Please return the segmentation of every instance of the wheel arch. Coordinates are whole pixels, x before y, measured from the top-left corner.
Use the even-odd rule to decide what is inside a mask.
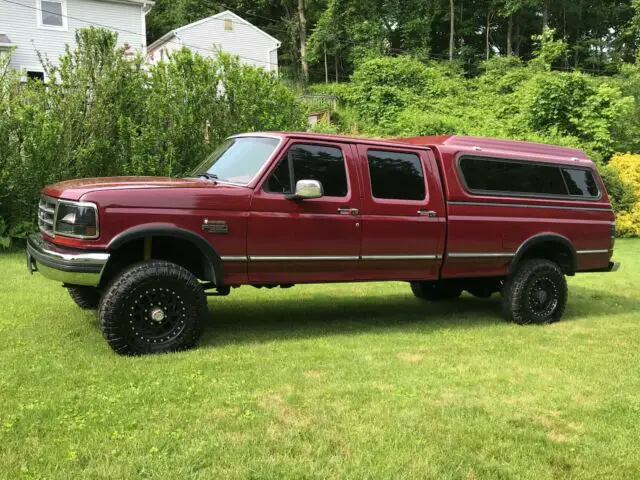
[[[224,277],[223,264],[221,257],[207,240],[195,232],[170,224],[155,223],[141,225],[130,228],[117,235],[109,242],[107,249],[112,255],[110,262],[117,259],[117,252],[124,250],[127,246],[142,242],[145,238],[160,239],[174,239],[184,246],[189,246],[191,251],[199,254],[196,261],[201,265],[200,277],[217,285],[222,285]],[[138,251],[142,258],[142,248]],[[109,268],[109,264],[106,265],[105,271]]]
[[[560,234],[551,232],[545,232],[533,236],[524,241],[518,248],[513,258],[508,270],[509,275],[513,274],[516,270],[521,262],[530,258],[545,258],[553,261],[557,263],[567,275],[574,276],[577,269],[577,254],[576,249],[570,240],[566,237]]]

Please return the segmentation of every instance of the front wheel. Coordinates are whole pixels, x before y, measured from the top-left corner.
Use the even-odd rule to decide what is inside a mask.
[[[556,322],[560,319],[566,307],[568,292],[566,280],[563,272],[557,264],[545,259],[533,259],[525,262],[520,266],[513,276],[506,281],[503,290],[502,308],[505,318],[521,325],[532,324],[544,324]]]
[[[81,309],[90,310],[94,310],[98,308],[101,296],[101,291],[94,287],[70,285],[66,287],[72,299]]]
[[[184,268],[166,261],[152,260],[135,264],[121,273],[106,290],[99,309],[99,325],[106,340],[117,353],[127,355],[136,355],[177,351],[187,349],[196,345],[201,335],[207,312],[207,302],[203,289],[194,276]]]

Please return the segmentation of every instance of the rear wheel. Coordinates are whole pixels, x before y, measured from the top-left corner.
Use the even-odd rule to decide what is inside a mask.
[[[412,293],[418,298],[430,301],[434,301],[451,300],[459,297],[462,292],[462,288],[457,283],[445,281],[430,282],[424,281],[415,281],[410,282]]]
[[[101,296],[101,291],[94,287],[70,285],[66,287],[72,299],[81,309],[90,310],[94,310],[98,308]]]
[[[521,325],[530,324],[544,324],[556,322],[560,319],[566,307],[568,293],[566,279],[562,270],[556,263],[545,259],[533,259],[525,262],[520,266],[513,276],[506,281],[503,291],[502,308],[505,318]]]
[[[109,345],[119,354],[134,355],[169,352],[187,349],[196,345],[201,335],[207,312],[207,303],[203,289],[195,277],[184,268],[166,261],[152,260],[133,265],[119,275],[106,290],[99,309],[99,325]]]

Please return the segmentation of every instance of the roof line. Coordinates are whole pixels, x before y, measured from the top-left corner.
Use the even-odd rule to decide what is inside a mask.
[[[167,42],[171,38],[178,35],[182,31],[207,22],[209,21],[218,19],[227,13],[239,20],[245,25],[257,31],[263,35],[277,43],[277,47],[281,47],[281,42],[277,39],[245,19],[236,14],[230,10],[226,10],[219,13],[199,20],[175,29],[171,30],[147,47],[148,50],[152,50]]]

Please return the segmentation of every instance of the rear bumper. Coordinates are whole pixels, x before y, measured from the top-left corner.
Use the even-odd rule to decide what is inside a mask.
[[[620,267],[620,262],[616,262],[610,261],[607,267],[595,269],[591,269],[583,271],[577,272],[580,273],[599,273],[616,272]]]
[[[71,285],[98,286],[105,266],[111,254],[104,252],[89,252],[81,250],[66,249],[45,241],[40,233],[29,236],[27,243],[27,267],[30,273],[37,271],[49,279]]]

